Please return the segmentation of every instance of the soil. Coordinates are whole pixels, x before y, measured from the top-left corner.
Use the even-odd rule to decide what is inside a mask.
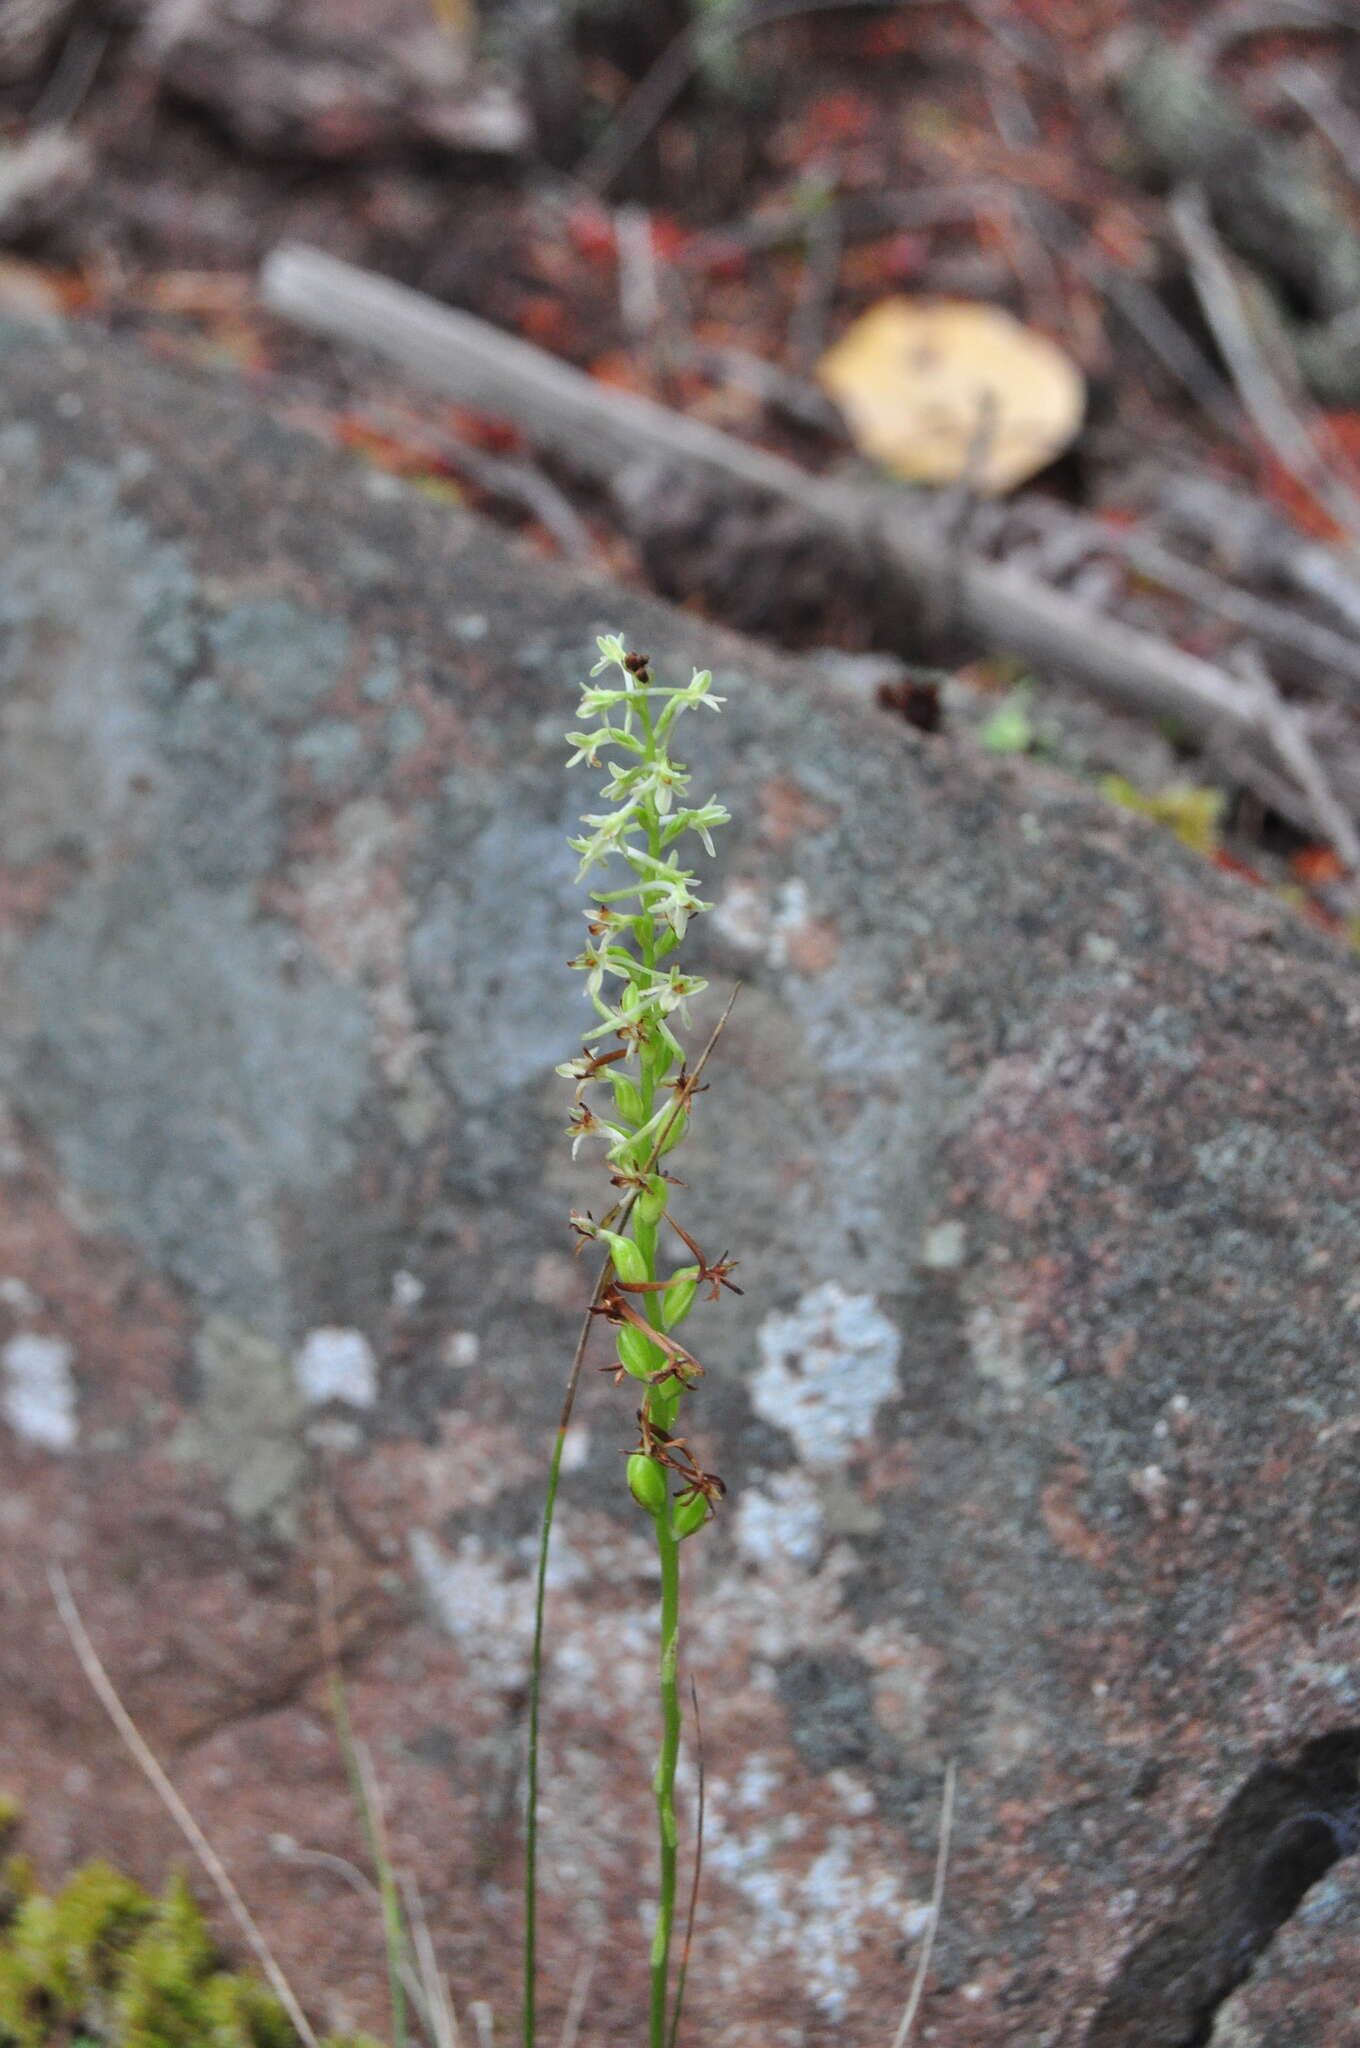
[[[999,306],[1061,343],[1088,381],[1087,421],[1074,446],[1015,499],[1012,527],[993,521],[989,547],[1044,559],[1054,520],[1091,514],[1109,530],[1158,525],[1181,479],[1224,481],[1275,507],[1287,536],[1342,537],[1324,496],[1287,469],[1259,434],[1227,426],[1147,342],[1147,319],[1172,321],[1220,392],[1228,390],[1167,215],[1166,167],[1130,120],[1131,80],[1146,49],[1199,58],[1265,149],[1293,146],[1348,229],[1360,230],[1354,163],[1339,156],[1360,103],[1360,42],[1341,22],[1240,24],[1232,11],[1109,0],[919,0],[895,7],[814,0],[726,10],[741,33],[687,47],[682,4],[490,5],[474,20],[468,0],[387,0],[361,7],[41,1],[23,38],[0,27],[0,111],[20,155],[38,130],[63,134],[71,155],[0,212],[0,311],[61,311],[238,378],[287,416],[520,531],[551,556],[567,545],[616,577],[785,646],[871,650],[960,666],[973,690],[1005,694],[1016,671],[989,651],[931,642],[925,621],[886,617],[862,582],[807,558],[754,508],[693,494],[658,519],[560,471],[561,520],[496,457],[543,467],[510,427],[409,388],[390,370],[270,319],[258,300],[259,262],[282,240],[301,240],[375,269],[528,339],[606,382],[640,391],[827,474],[865,468],[812,375],[818,355],[855,315],[889,294],[961,296]],[[1116,772],[1141,790],[1208,783],[1221,792],[1215,850],[1297,893],[1308,913],[1345,932],[1356,907],[1326,833],[1286,817],[1224,764],[1193,760],[1176,739],[1116,718],[1090,748],[1091,709],[1043,678],[1055,757],[1086,772]],[[1215,660],[1229,657],[1241,634],[1117,564],[1088,558],[1068,574],[1122,617]],[[1336,296],[1309,307],[1297,248],[1276,225],[1277,264],[1252,253],[1293,318],[1336,312]],[[1360,414],[1334,408],[1306,423],[1344,483],[1359,478]],[[1345,712],[1327,728],[1360,773],[1360,735]],[[1233,537],[1213,534],[1191,552],[1214,567]],[[1300,105],[1301,76],[1329,97],[1325,116]],[[654,84],[671,67],[678,89],[647,112]],[[1287,689],[1316,683],[1305,663],[1283,675]]]

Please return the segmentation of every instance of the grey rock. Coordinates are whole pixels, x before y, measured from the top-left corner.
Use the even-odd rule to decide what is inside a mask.
[[[560,745],[597,632],[618,626],[669,675],[709,665],[729,708],[685,734],[698,788],[731,806],[691,957],[712,983],[698,1027],[743,983],[683,1160],[682,1214],[707,1247],[739,1255],[745,1296],[697,1316],[696,1438],[731,1490],[719,1523],[688,1549],[687,1659],[704,1697],[709,1823],[694,2032],[731,2046],[891,2039],[924,1925],[944,1765],[958,1759],[960,1794],[948,1900],[918,2039],[938,2045],[1177,2042],[1211,2022],[1261,1945],[1278,1955],[1259,1892],[1276,1834],[1324,1794],[1338,1812],[1360,1710],[1354,1447],[1360,1408],[1354,965],[1287,912],[1051,773],[911,732],[792,662],[509,548],[501,537],[285,431],[238,399],[104,342],[3,333],[0,844],[0,1320],[0,1485],[14,1565],[0,1640],[0,1747],[48,1863],[119,1849],[151,1874],[176,1853],[166,1821],[118,1756],[52,1622],[43,1567],[60,1551],[112,1669],[325,2025],[380,2024],[376,1930],[361,1899],[271,1849],[282,1837],[360,1854],[318,1684],[314,1574],[324,1565],[399,1861],[415,1872],[459,1993],[513,2011],[519,1727],[541,1472],[585,1288],[564,1216],[606,1198],[597,1169],[568,1159],[556,1076],[588,1014],[567,964],[583,927],[563,838],[596,790]],[[604,1938],[591,2021],[599,2040],[637,2040],[653,1730],[652,1557],[621,1481],[631,1404],[592,1372],[572,1436],[555,1563],[548,1703],[544,2015],[557,2027],[581,1946]],[[22,1373],[59,1362],[61,1430],[26,1438]],[[1317,1984],[1353,1981],[1342,1923],[1314,1916],[1304,1945]],[[300,1397],[327,1359],[365,1362],[333,1401]]]

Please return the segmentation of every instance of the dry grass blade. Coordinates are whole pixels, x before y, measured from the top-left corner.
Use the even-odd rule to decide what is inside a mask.
[[[1171,198],[1170,212],[1201,307],[1248,415],[1277,459],[1327,511],[1353,542],[1360,538],[1360,497],[1330,470],[1309,429],[1296,414],[1279,379],[1254,334],[1232,268],[1215,229],[1204,190],[1193,184],[1181,187]]]
[[[574,1979],[563,2024],[560,2048],[575,2048],[578,2038],[597,1964],[599,1943],[592,1943],[582,1960]]]
[[[445,1978],[438,1964],[421,1894],[414,1881],[402,1876],[402,1887],[415,1962],[414,1981],[410,1986],[413,1999],[426,2025],[435,2048],[461,2048],[461,2035],[455,2007]]]
[[[86,1677],[124,1743],[183,1834],[248,1945],[305,2048],[318,2048],[317,2038],[278,1963],[222,1861],[135,1725],[108,1675],[85,1628],[62,1566],[53,1563],[48,1569],[49,1584],[60,1617]]]
[[[891,2048],[907,2048],[923,1997],[943,1902],[950,1848],[957,1774],[956,1763],[951,1759],[946,1768],[929,1920],[908,1999]]]

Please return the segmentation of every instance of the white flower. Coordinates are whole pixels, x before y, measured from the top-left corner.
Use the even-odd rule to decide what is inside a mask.
[[[596,637],[601,658],[590,671],[593,677],[613,665],[625,670],[626,649],[622,638],[615,633]]]
[[[706,805],[677,815],[677,821],[682,816],[684,827],[696,831],[709,856],[714,857],[715,850],[710,834],[712,830],[730,822],[730,815],[724,807],[715,800],[710,800]]]
[[[568,845],[581,856],[581,864],[576,878],[579,883],[593,866],[606,864],[610,857],[621,850],[624,837],[638,822],[630,806],[614,813],[584,815],[581,822],[593,828],[591,835],[570,839]]]
[[[711,672],[694,670],[690,684],[675,694],[676,709],[702,705],[718,711],[725,703],[726,699],[713,694],[709,687],[712,681]]]
[[[688,1027],[690,1020],[687,1004],[690,997],[700,994],[708,985],[704,979],[696,976],[683,974],[677,969],[672,969],[666,979],[666,986],[659,994],[659,1010],[662,1017],[678,1011],[682,1022]]]
[[[584,688],[576,715],[581,718],[595,717],[619,704],[628,702],[632,693],[627,688]]]

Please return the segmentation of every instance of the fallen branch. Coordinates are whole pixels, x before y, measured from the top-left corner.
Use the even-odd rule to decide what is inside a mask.
[[[1244,490],[1207,475],[1173,476],[1160,495],[1160,512],[1177,534],[1194,540],[1228,566],[1235,579],[1253,586],[1272,583],[1291,586],[1298,594],[1321,604],[1355,633],[1360,635],[1360,583],[1355,564],[1326,544],[1305,537],[1268,504]]]
[[[1348,681],[1347,699],[1360,703],[1360,642],[1302,613],[1239,588],[1194,563],[1188,562],[1137,530],[1109,525],[1099,520],[1076,517],[1062,523],[1055,538],[1069,542],[1074,555],[1103,552],[1121,558],[1143,579],[1242,629],[1266,647],[1300,658]],[[1054,558],[1045,557],[1045,568]]]
[[[521,339],[364,270],[305,247],[285,245],[266,259],[262,292],[270,310],[346,342],[367,345],[461,405],[512,421],[526,436],[576,470],[613,485],[629,472],[706,472],[727,488],[764,493],[872,568],[882,594],[904,614],[960,630],[987,649],[1015,654],[1042,672],[1062,672],[1126,709],[1180,726],[1208,745],[1277,754],[1261,694],[1214,664],[1102,614],[1014,568],[969,555],[902,489],[818,479],[778,457],[632,393],[605,386]]]
[[[1285,702],[1255,648],[1245,647],[1238,651],[1237,662],[1246,680],[1257,690],[1262,708],[1262,723],[1282,766],[1304,792],[1312,816],[1351,875],[1360,874],[1360,834],[1338,798],[1295,710]]]

